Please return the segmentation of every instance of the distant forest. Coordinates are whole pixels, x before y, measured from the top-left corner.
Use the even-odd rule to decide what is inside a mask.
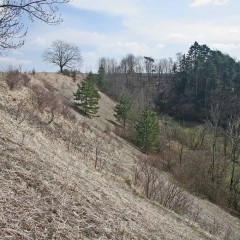
[[[130,53],[120,61],[103,57],[99,62],[99,67],[104,69],[105,79],[104,89],[107,94],[117,100],[124,94],[128,96],[137,108],[142,108],[147,105],[152,107],[157,111],[161,113],[167,114],[177,119],[202,122],[209,118],[210,110],[216,108],[221,109],[221,120],[223,127],[230,118],[240,114],[239,96],[240,90],[240,63],[229,56],[217,50],[212,50],[206,45],[199,45],[196,41],[189,49],[187,54],[177,53],[175,61],[171,58],[156,60],[150,57],[137,57]]]

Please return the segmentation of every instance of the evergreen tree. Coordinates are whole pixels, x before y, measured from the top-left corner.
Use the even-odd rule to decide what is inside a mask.
[[[153,150],[155,146],[156,147],[159,131],[160,131],[158,122],[156,114],[148,107],[145,107],[142,113],[142,116],[140,121],[135,124],[135,127],[137,132],[136,141],[138,145],[144,153],[148,153]]]
[[[229,118],[229,110],[228,103],[232,102],[232,98],[238,99],[240,87],[240,64],[229,56],[224,54],[217,50],[212,50],[206,45],[201,45],[195,42],[190,48],[187,54],[179,54],[176,64],[172,82],[169,82],[168,89],[170,89],[166,99],[165,95],[161,91],[156,99],[157,108],[162,111],[178,118],[197,121],[202,121],[209,117],[209,111],[212,100],[218,98],[222,105],[227,107],[223,118]]]
[[[106,86],[105,74],[105,70],[102,64],[101,64],[98,70],[97,80],[97,84],[101,90],[104,90]]]
[[[126,121],[131,110],[131,104],[129,100],[126,96],[127,95],[123,95],[120,100],[120,103],[116,105],[115,109],[113,110],[117,113],[114,116],[116,117],[117,121],[121,122],[121,124],[122,122],[125,128],[126,122]]]
[[[94,85],[93,76],[92,72],[91,74],[90,72],[84,81],[83,81],[81,85],[79,84],[78,83],[78,88],[76,92],[74,95],[75,105],[86,114],[96,114],[99,108],[98,103],[99,98],[100,100],[100,96]]]

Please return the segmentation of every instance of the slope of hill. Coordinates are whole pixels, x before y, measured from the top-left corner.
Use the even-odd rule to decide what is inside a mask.
[[[208,202],[189,195],[193,202],[193,207],[186,216],[181,216],[145,198],[134,190],[131,183],[133,174],[133,168],[141,153],[118,137],[112,132],[113,110],[115,103],[102,93],[101,95],[99,117],[91,119],[85,117],[74,111],[69,103],[76,88],[76,83],[70,78],[56,74],[40,73],[32,76],[28,86],[10,91],[5,81],[0,80],[0,203],[0,239],[220,239],[240,239],[240,221]],[[56,97],[49,99],[39,93],[38,89],[54,96]],[[201,220],[198,224],[193,221],[190,216],[196,216]],[[48,100],[41,104],[39,99]],[[197,209],[202,209],[200,213]]]

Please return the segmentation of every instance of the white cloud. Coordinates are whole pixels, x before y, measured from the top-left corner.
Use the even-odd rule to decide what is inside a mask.
[[[21,56],[25,54],[20,50],[16,49],[15,48],[13,52],[12,50],[12,54],[16,56]]]
[[[156,46],[156,48],[161,49],[162,49],[166,46],[164,44],[160,43],[159,42]]]
[[[105,56],[108,55],[122,56],[127,54],[130,53],[137,55],[146,55],[150,54],[151,50],[150,47],[145,44],[143,44],[136,42],[123,42],[117,41],[119,42],[114,42],[100,46],[99,51],[99,53],[105,55]]]
[[[0,59],[0,63],[6,64],[9,65],[16,65],[14,66],[23,65],[28,65],[32,63],[31,61],[24,59],[19,59],[11,57],[5,57],[1,56]]]
[[[199,41],[199,43],[204,43],[208,44],[215,43],[219,42],[219,40],[223,43],[238,43],[240,38],[240,24],[226,21],[219,23],[215,21],[205,21],[204,19],[201,21],[190,21],[182,19],[177,21],[173,19],[168,19],[160,17],[155,15],[145,14],[146,15],[133,18],[127,18],[124,20],[124,24],[132,34],[138,35],[142,42],[152,42],[164,44],[166,47],[170,44],[176,44],[189,45],[194,43],[194,41]]]
[[[84,62],[83,61],[83,66],[81,68],[82,71],[87,72],[92,71],[90,70],[97,71],[97,64],[98,60],[100,57],[96,52],[92,51],[87,51],[89,52],[83,52],[82,55]]]
[[[229,0],[193,0],[195,1],[191,4],[190,5],[190,6],[195,7],[201,7],[209,4],[220,5],[226,5],[231,1]]]
[[[121,16],[127,15],[131,15],[135,13],[139,10],[139,1],[135,0],[130,0],[132,1],[126,0],[99,0],[74,0],[69,3],[71,4],[75,7],[82,9],[90,10],[95,11],[100,11],[108,13],[114,15],[123,15]]]
[[[240,49],[240,44],[234,43],[214,43],[210,45],[212,46],[211,47],[214,49],[220,50],[223,51],[230,51],[236,49]]]
[[[66,28],[54,29],[53,31],[44,33],[42,34],[41,38],[37,37],[30,40],[30,43],[34,45],[43,46],[48,46],[54,41],[58,39],[72,43],[74,43],[81,46],[82,44],[97,45],[102,44],[108,42],[110,38],[114,39],[118,37],[112,37],[102,33],[96,32],[94,32],[84,31],[77,28],[72,28],[68,27],[70,28]]]
[[[30,43],[37,46],[42,45],[40,46],[45,46],[49,43],[48,42],[47,38],[39,37],[36,38],[30,41]]]

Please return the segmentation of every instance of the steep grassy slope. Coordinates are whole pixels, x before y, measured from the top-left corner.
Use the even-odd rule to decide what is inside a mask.
[[[191,196],[196,204],[202,208],[200,216],[208,227],[204,228],[210,230],[215,236],[203,230],[203,225],[195,224],[185,216],[180,216],[145,198],[136,193],[131,186],[132,169],[140,153],[110,131],[105,134],[106,128],[113,128],[110,122],[114,120],[113,113],[114,102],[101,93],[99,117],[92,119],[86,118],[75,112],[69,106],[69,117],[63,116],[59,111],[52,122],[48,124],[49,114],[47,110],[39,112],[31,90],[33,83],[46,87],[52,86],[51,90],[61,99],[70,100],[77,85],[69,78],[54,74],[36,74],[31,80],[29,87],[18,90],[10,91],[4,81],[0,80],[0,239],[218,239],[218,236],[223,239],[240,239],[240,228],[239,221],[212,204]],[[220,224],[226,224],[223,226],[214,226],[212,215],[218,219]],[[95,170],[96,150],[97,146],[100,162]],[[231,231],[228,235],[226,229],[231,223]],[[220,231],[214,231],[213,227],[218,227]]]

